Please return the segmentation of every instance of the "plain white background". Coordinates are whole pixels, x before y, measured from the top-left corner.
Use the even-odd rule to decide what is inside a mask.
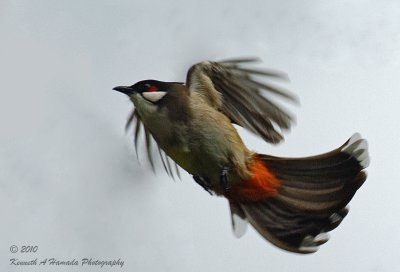
[[[122,258],[125,262],[123,268],[91,268],[87,271],[398,271],[400,191],[398,168],[400,131],[398,124],[400,53],[400,3],[396,1],[126,1],[43,1],[3,0],[0,4],[0,72],[1,82],[0,117],[1,132],[0,137],[0,271],[86,271],[83,267],[14,267],[9,265],[9,259],[56,258],[60,260],[79,259],[89,257],[105,260]],[[139,164],[135,155],[131,134],[124,135],[125,121],[132,106],[126,97],[111,90],[114,86],[132,84],[139,80],[151,78],[168,81],[184,81],[187,69],[195,62],[235,57],[259,55],[265,62],[259,67],[269,67],[288,72],[291,83],[274,82],[291,90],[300,97],[301,107],[288,106],[297,117],[297,123],[287,135],[284,144],[274,147],[241,130],[245,141],[253,150],[274,155],[302,156],[320,153],[337,147],[355,132],[359,132],[369,140],[371,159],[368,180],[351,202],[349,215],[339,228],[331,233],[331,240],[315,254],[305,256],[284,252],[267,243],[251,227],[243,238],[237,240],[231,233],[227,200],[210,196],[194,183],[189,175],[183,173],[181,181],[172,181],[161,170],[154,176],[146,162],[143,152]],[[35,254],[9,253],[10,245],[38,245],[39,249]]]

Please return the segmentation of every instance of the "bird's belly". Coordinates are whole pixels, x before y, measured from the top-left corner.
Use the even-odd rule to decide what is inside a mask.
[[[173,147],[163,148],[167,155],[176,162],[176,163],[190,174],[193,175],[199,175],[205,178],[212,179],[213,181],[215,175],[218,176],[222,167],[228,160],[216,157],[214,153],[207,150],[187,149],[189,148],[175,146]]]
[[[163,148],[163,149],[168,156],[173,160],[181,167],[189,173],[191,174],[195,174],[195,172],[196,172],[194,167],[195,163],[193,159],[193,157],[190,151],[183,147],[176,146],[174,147]]]
[[[209,145],[200,145],[197,144],[193,145],[189,145],[189,148],[179,147],[171,147],[164,149],[167,155],[176,162],[176,163],[190,174],[200,176],[207,181],[212,189],[218,188],[220,185],[220,180],[221,172],[224,167],[228,167],[232,170],[229,178],[231,183],[235,183],[240,179],[238,175],[236,166],[232,164],[229,150],[224,150],[224,152]]]

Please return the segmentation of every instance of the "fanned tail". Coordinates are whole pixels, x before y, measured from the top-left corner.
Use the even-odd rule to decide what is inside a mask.
[[[239,236],[243,233],[243,221],[247,220],[263,237],[282,249],[299,253],[311,253],[316,251],[320,245],[326,242],[329,237],[327,233],[337,227],[348,213],[346,206],[366,179],[366,174],[363,170],[368,166],[369,162],[367,143],[359,134],[354,134],[346,143],[339,148],[330,152],[316,156],[301,158],[282,158],[265,155],[256,155],[256,160],[262,162],[266,168],[280,184],[276,194],[262,199],[249,200],[230,198],[232,217],[232,223],[235,229],[242,230],[235,233]]]

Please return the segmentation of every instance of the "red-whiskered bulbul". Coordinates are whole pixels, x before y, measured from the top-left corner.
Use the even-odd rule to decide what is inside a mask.
[[[300,253],[311,253],[328,240],[327,233],[339,225],[348,212],[346,206],[366,179],[366,173],[362,170],[369,165],[369,159],[366,140],[355,134],[342,146],[330,152],[315,156],[300,158],[283,158],[260,154],[250,151],[244,144],[233,124],[240,126],[258,135],[268,142],[275,144],[283,139],[281,131],[290,127],[293,117],[270,100],[271,95],[294,101],[297,99],[288,92],[269,84],[256,80],[253,76],[262,76],[274,78],[285,77],[281,73],[242,67],[242,65],[257,59],[234,59],[217,62],[206,61],[193,65],[188,71],[186,84],[153,80],[143,80],[131,86],[120,86],[113,89],[129,96],[135,107],[128,121],[127,126],[136,118],[135,145],[142,125],[145,133],[149,158],[151,160],[149,147],[152,136],[160,148],[181,167],[193,176],[196,182],[209,192],[213,192],[228,199],[230,205],[233,230],[238,238],[245,233],[246,221],[250,223],[263,237],[282,249]],[[165,169],[170,172],[170,166],[166,167],[160,150]]]

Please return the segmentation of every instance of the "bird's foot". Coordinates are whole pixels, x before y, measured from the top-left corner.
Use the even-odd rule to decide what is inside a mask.
[[[220,178],[220,183],[222,190],[223,188],[224,193],[228,192],[230,190],[230,186],[228,184],[228,176],[230,171],[231,173],[231,168],[224,166],[221,171]]]
[[[198,184],[206,191],[211,195],[212,195],[212,192],[211,187],[209,182],[202,177],[198,175],[193,175],[193,178],[196,182]]]

